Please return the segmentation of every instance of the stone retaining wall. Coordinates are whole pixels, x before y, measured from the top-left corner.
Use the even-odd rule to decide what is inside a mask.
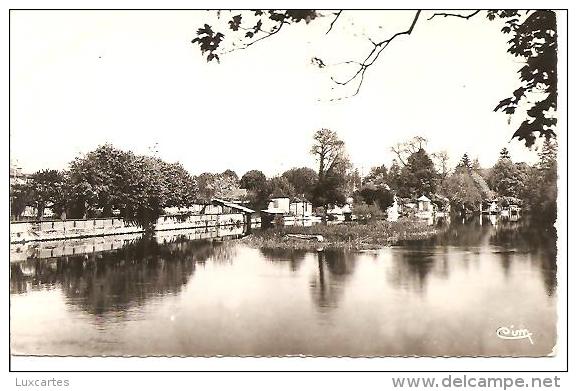
[[[104,219],[93,219],[79,220],[28,222],[14,222],[10,224],[10,243],[19,243],[33,241],[55,240],[107,235],[130,234],[143,232],[141,227],[126,222],[118,218],[108,218]],[[208,214],[185,216],[160,216],[154,229],[157,231],[196,228],[204,228],[244,224],[244,214]]]

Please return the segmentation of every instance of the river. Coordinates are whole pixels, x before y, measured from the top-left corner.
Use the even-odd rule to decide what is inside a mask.
[[[329,250],[308,252],[249,248],[237,239],[237,232],[165,232],[152,239],[135,236],[38,243],[11,249],[10,310],[12,354],[53,355],[258,356],[300,355],[327,356],[541,356],[552,353],[556,341],[556,254],[554,234],[522,221],[514,222],[476,217],[467,221],[455,220],[433,239],[402,243],[376,251],[362,252]],[[498,336],[496,330],[507,326],[509,336],[531,333],[530,338],[504,339]]]

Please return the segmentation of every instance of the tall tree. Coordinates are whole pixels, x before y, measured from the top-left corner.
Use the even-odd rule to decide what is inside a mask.
[[[401,168],[398,163],[396,159],[395,158],[392,162],[391,166],[388,173],[388,183],[391,189],[393,189],[397,191],[398,192],[402,192],[401,189],[402,178],[401,173]]]
[[[458,166],[453,173],[446,181],[446,195],[450,200],[453,210],[462,211],[478,211],[480,203],[483,201],[483,196],[472,177],[470,170],[462,166]]]
[[[323,129],[316,131],[313,137],[314,142],[310,151],[315,157],[319,163],[318,176],[319,181],[322,181],[324,176],[329,172],[338,168],[337,166],[345,162],[346,157],[344,147],[344,142],[340,140],[336,132],[323,128]]]
[[[357,198],[361,198],[363,202],[369,205],[375,205],[379,208],[381,212],[385,212],[394,202],[394,196],[392,192],[384,186],[371,184],[369,184],[362,187],[357,193]]]
[[[120,150],[106,144],[70,162],[65,189],[67,196],[66,208],[74,218],[92,217],[97,215],[111,217],[113,209],[118,209],[125,220],[141,226],[146,229],[150,229],[162,213],[164,208],[189,206],[196,201],[198,188],[195,180],[179,163],[167,163],[156,157],[142,156]]]
[[[119,209],[121,204],[125,201],[123,197],[127,190],[127,179],[130,175],[131,165],[134,158],[134,154],[117,149],[109,144],[105,144],[81,157],[77,157],[69,166],[69,188],[72,213],[73,217],[86,217],[87,213],[91,214],[95,209],[102,208],[104,216],[111,216],[114,208]]]
[[[266,207],[267,201],[270,194],[271,193],[270,184],[265,175],[259,170],[250,170],[241,177],[240,184],[241,188],[247,189],[250,206],[256,209],[261,209]]]
[[[380,165],[382,166],[372,167],[369,173],[363,179],[363,184],[367,184],[371,183],[375,185],[383,186],[388,184],[389,176],[388,168],[384,165]]]
[[[499,159],[511,159],[508,149],[504,147],[500,152],[499,157]]]
[[[314,206],[321,206],[327,208],[330,204],[343,206],[346,202],[347,195],[344,190],[346,183],[344,173],[332,171],[323,177],[323,180],[318,182],[313,192],[312,202]]]
[[[198,199],[202,202],[209,202],[213,198],[219,198],[236,190],[239,188],[239,181],[235,175],[231,175],[226,171],[219,174],[207,173],[203,173],[195,177],[198,184],[199,191],[198,192]]]
[[[431,154],[431,159],[433,160],[438,176],[441,181],[447,178],[450,172],[449,163],[449,157],[447,151],[436,152]]]
[[[315,187],[318,181],[318,174],[312,169],[308,167],[302,167],[298,168],[292,168],[284,172],[282,176],[286,178],[293,187],[297,195],[302,196],[309,200],[312,199],[312,195]]]
[[[30,189],[30,198],[37,210],[37,218],[40,219],[44,216],[44,209],[57,203],[62,202],[63,191],[65,183],[65,177],[62,172],[55,170],[40,170],[33,174],[29,183]]]
[[[401,172],[401,186],[400,191],[402,196],[409,197],[417,197],[421,195],[425,195],[430,196],[435,193],[437,182],[437,175],[432,161],[427,153],[424,149],[420,149],[407,158],[407,163]]]
[[[160,171],[162,190],[166,193],[164,207],[185,207],[190,206],[196,202],[198,193],[198,184],[192,175],[179,163],[168,163],[159,159],[155,159],[156,169]]]
[[[407,161],[410,156],[414,154],[420,150],[425,148],[427,144],[427,139],[421,136],[416,136],[411,139],[403,142],[398,143],[392,147],[391,146],[391,151],[395,154],[399,162],[404,166],[408,165]]]
[[[246,189],[250,191],[261,190],[265,186],[267,179],[265,175],[262,171],[258,170],[250,170],[245,173],[241,178],[239,183],[240,187]]]
[[[557,144],[552,140],[545,140],[539,154],[540,159],[536,166],[533,170],[526,187],[525,196],[525,200],[531,212],[531,217],[545,223],[548,229],[555,221],[557,216],[557,191],[558,193],[557,182],[558,178],[557,173]]]
[[[221,175],[223,176],[227,176],[231,178],[232,180],[237,181],[239,180],[239,178],[237,174],[234,170],[229,169],[225,169],[227,170],[223,171]]]
[[[294,188],[291,184],[286,177],[281,176],[277,176],[270,179],[268,185],[271,198],[272,197],[288,197],[290,198],[294,197],[296,193]]]
[[[500,153],[500,157],[499,158],[491,170],[488,180],[490,186],[499,196],[508,197],[514,197],[519,198],[521,194],[522,183],[516,166],[511,159],[507,149],[503,148]]]
[[[31,187],[29,183],[16,183],[10,185],[10,208],[11,218],[16,218],[14,219],[19,220],[22,214],[25,210],[28,205],[32,203],[32,191]]]
[[[345,146],[344,142],[338,138],[336,132],[326,129],[322,129],[314,133],[313,139],[314,141],[310,151],[316,158],[319,163],[318,179],[317,184],[313,192],[313,204],[317,206],[322,206],[326,207],[330,204],[344,204],[346,197],[344,190],[346,183],[346,172],[350,164],[346,155]]]

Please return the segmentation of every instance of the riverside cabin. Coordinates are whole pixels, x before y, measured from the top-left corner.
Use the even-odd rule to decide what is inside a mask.
[[[427,218],[431,217],[434,213],[434,207],[431,200],[427,197],[423,195],[417,199],[417,209],[416,213],[418,217],[423,218]]]
[[[311,203],[305,199],[296,198],[292,200],[288,197],[276,197],[269,200],[267,208],[261,211],[261,221],[264,226],[273,224],[290,225],[294,225],[298,221],[302,222],[306,221],[310,221],[314,219],[313,212],[313,208]]]

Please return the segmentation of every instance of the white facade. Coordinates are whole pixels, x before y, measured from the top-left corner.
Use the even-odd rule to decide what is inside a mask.
[[[393,204],[388,208],[387,209],[387,221],[389,221],[393,222],[398,220],[399,216],[399,207],[396,196],[394,196]]]
[[[290,199],[287,197],[281,197],[277,198],[274,198],[270,199],[266,210],[273,211],[276,213],[286,213],[286,214],[290,213]]]
[[[312,210],[313,208],[311,203],[307,201],[296,201],[291,203],[290,202],[289,208],[290,214],[297,216],[308,217],[312,216]]]
[[[418,211],[421,212],[432,212],[432,207],[431,200],[425,196],[421,196],[417,201],[418,201]]]

